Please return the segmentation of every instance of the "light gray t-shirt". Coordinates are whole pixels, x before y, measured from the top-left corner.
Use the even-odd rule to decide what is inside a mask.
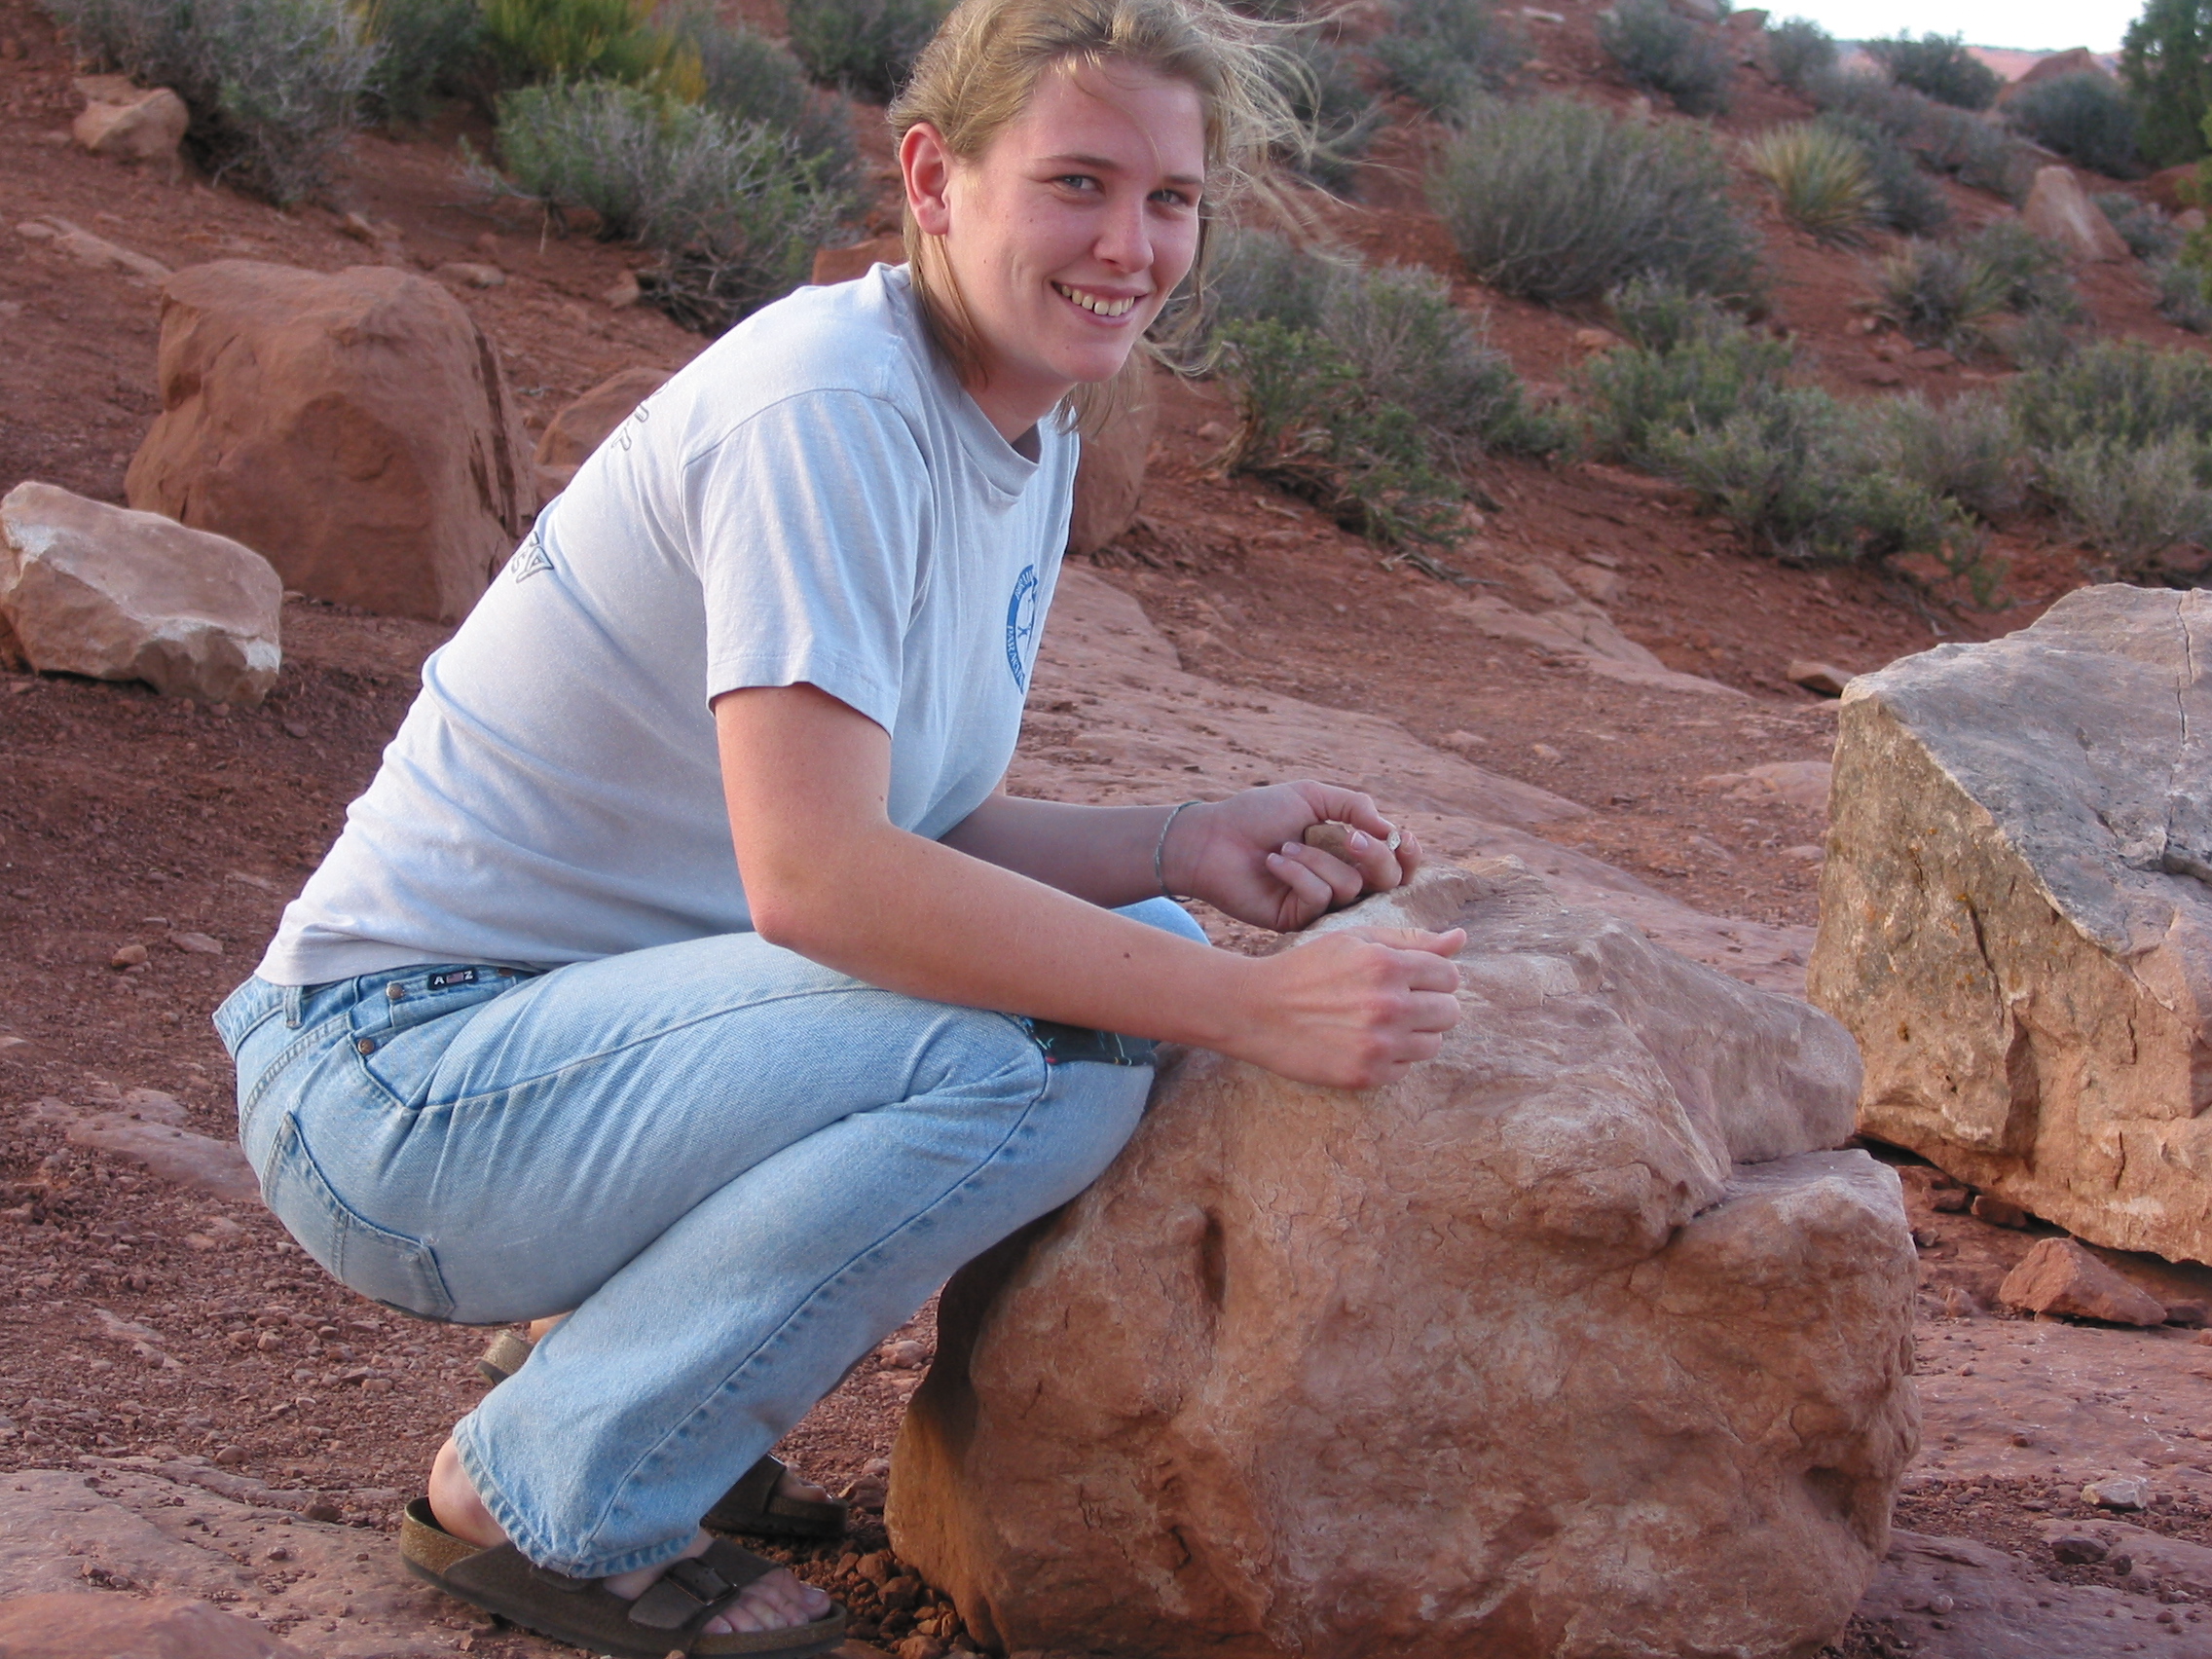
[[[813,683],[877,723],[892,737],[889,817],[897,826],[935,839],[977,808],[1005,774],[1066,534],[1078,440],[1046,421],[1018,451],[1000,435],[930,347],[904,269],[878,266],[860,281],[801,290],[748,319],[655,392],[584,463],[451,641],[425,663],[423,689],[329,856],[286,912],[258,973],[276,984],[313,984],[416,963],[470,962],[541,968],[751,927],[722,795],[710,699],[732,688]]]

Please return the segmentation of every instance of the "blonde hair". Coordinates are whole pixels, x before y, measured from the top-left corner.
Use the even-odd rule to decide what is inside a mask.
[[[1203,116],[1205,173],[1198,253],[1181,290],[1114,382],[1076,387],[1062,415],[1068,423],[1092,430],[1121,403],[1148,360],[1162,360],[1187,342],[1202,316],[1213,228],[1229,210],[1253,199],[1288,216],[1271,157],[1302,147],[1305,131],[1282,92],[1281,49],[1267,42],[1281,26],[1256,21],[1214,0],[962,0],[921,55],[909,81],[887,111],[899,141],[916,125],[932,125],[955,159],[974,162],[1023,112],[1043,76],[1062,66],[1130,65],[1192,86],[1199,94]],[[977,333],[938,240],[921,231],[908,207],[902,230],[911,277],[936,343],[965,381],[983,369]]]

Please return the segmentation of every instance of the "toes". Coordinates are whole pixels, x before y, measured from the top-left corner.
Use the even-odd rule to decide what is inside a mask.
[[[817,1502],[828,1500],[829,1494],[825,1489],[799,1476],[796,1472],[787,1468],[778,1481],[778,1495],[793,1500]]]

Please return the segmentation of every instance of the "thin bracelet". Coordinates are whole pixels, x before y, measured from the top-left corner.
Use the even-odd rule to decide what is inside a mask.
[[[1169,830],[1182,812],[1192,806],[1202,804],[1199,799],[1188,799],[1175,806],[1163,822],[1153,854],[1153,868],[1161,896],[1170,899],[1181,897],[1172,892],[1165,881],[1162,865],[1164,846]]]

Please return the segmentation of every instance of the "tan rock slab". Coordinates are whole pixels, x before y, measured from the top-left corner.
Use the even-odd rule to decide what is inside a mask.
[[[897,1441],[886,1514],[895,1549],[955,1602],[987,1645],[1155,1656],[1386,1653],[1417,1659],[1811,1652],[1839,1630],[1882,1558],[1890,1502],[1917,1439],[1908,1339],[1915,1262],[1895,1175],[1862,1153],[1825,1151],[1846,1133],[1856,1062],[1841,1030],[1804,1007],[1694,966],[1612,919],[1566,908],[1516,865],[1434,872],[1321,925],[1468,926],[1461,1019],[1438,1058],[1390,1088],[1355,1092],[1294,1086],[1238,1062],[1193,1052],[1168,1071],[1134,1140],[1091,1190],[957,1276],[941,1301],[938,1356]]]
[[[250,1622],[205,1603],[172,1597],[144,1597],[84,1590],[0,1599],[0,1652],[12,1659],[306,1659],[302,1651]]]
[[[2005,1305],[2031,1312],[2062,1315],[2140,1327],[2158,1326],[2167,1318],[2165,1305],[2129,1281],[2072,1238],[2046,1238],[2039,1242],[2005,1278],[1998,1294]]]
[[[1138,360],[1124,373],[1121,383],[1122,395],[1095,430],[1082,436],[1066,551],[1085,557],[1111,544],[1131,528],[1139,510],[1150,449],[1157,427],[1159,396],[1158,375],[1148,363]]]
[[[2126,244],[2089,196],[2075,173],[2061,165],[2039,167],[2028,199],[2021,211],[2021,221],[2031,231],[2061,247],[2071,258],[2096,262],[2122,262],[2132,257]]]
[[[1790,682],[1825,696],[1840,697],[1853,676],[1825,663],[1808,659],[1795,659],[1788,664],[1784,675]]]
[[[169,268],[159,261],[86,231],[70,221],[55,215],[18,223],[18,233],[30,240],[44,241],[92,268],[117,271],[145,281],[161,281],[170,275]]]
[[[174,162],[190,122],[189,108],[178,94],[166,88],[138,89],[121,77],[80,77],[74,85],[89,102],[72,123],[72,138],[90,154],[132,162]]]
[[[533,460],[540,496],[548,500],[568,486],[584,461],[653,393],[671,377],[668,370],[642,365],[622,369],[592,387],[558,411],[539,438]]]
[[[267,560],[240,543],[154,515],[92,501],[51,485],[26,481],[0,498],[0,630],[13,638],[13,651],[41,672],[69,673],[104,680],[142,680],[165,693],[205,702],[258,706],[280,668],[281,581]]]
[[[1919,1152],[1958,1180],[2062,1227],[2091,1244],[2212,1262],[2212,595],[2107,585],[2068,594],[2032,627],[1984,645],[1940,646],[1854,681],[1842,705],[1811,996],[1853,1029],[1867,1062],[1859,1121],[1864,1132]]]
[[[266,555],[292,590],[376,611],[451,622],[465,613],[509,556],[537,505],[527,444],[497,349],[456,297],[435,281],[388,267],[361,266],[328,274],[236,259],[190,267],[165,283],[158,365],[163,410],[130,464],[126,483],[131,504],[240,539]]]

